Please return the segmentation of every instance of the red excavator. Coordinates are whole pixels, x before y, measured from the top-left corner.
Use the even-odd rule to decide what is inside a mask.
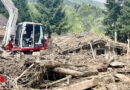
[[[14,28],[16,27],[16,24],[18,16],[18,9],[17,9],[12,1],[13,0],[1,0],[5,7],[8,11],[9,14],[9,18],[6,26],[6,31],[3,39],[2,46],[1,46],[4,50],[19,51],[25,52],[27,51],[31,51],[31,52],[35,51],[46,50],[48,47],[47,39],[44,35],[44,29],[42,25],[43,24],[31,22],[23,22],[18,24],[17,27],[18,28]],[[11,37],[14,36],[14,38]]]

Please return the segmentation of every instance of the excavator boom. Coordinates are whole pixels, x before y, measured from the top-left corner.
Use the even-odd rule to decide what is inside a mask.
[[[1,0],[3,4],[7,10],[9,14],[9,18],[6,26],[6,30],[2,43],[2,47],[4,47],[9,44],[10,39],[11,41],[11,36],[15,29],[18,16],[18,9],[17,9],[12,1],[13,0]]]

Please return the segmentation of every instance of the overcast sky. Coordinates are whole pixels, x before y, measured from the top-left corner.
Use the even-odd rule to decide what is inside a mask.
[[[106,0],[94,0],[97,1],[104,2],[105,4]]]

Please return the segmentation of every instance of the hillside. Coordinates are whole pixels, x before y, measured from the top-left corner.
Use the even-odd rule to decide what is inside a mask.
[[[90,0],[64,0],[64,3],[70,5],[74,5],[72,6],[77,5],[86,4],[94,6],[98,8],[105,9],[104,3],[98,2],[100,1]]]
[[[86,31],[91,32],[96,32],[98,34],[102,34],[104,30],[104,25],[103,27],[102,22],[104,18],[104,14],[101,12],[103,11],[105,6],[104,5],[103,3],[93,0],[64,0],[64,3],[63,8],[65,12],[66,16],[66,18],[65,16],[67,23],[68,21],[68,27],[72,27],[67,30],[69,34],[70,33],[78,33]],[[20,13],[22,13],[23,12],[23,8],[18,7],[20,12],[18,13],[22,14],[18,17],[22,19],[17,20],[20,21],[25,21],[24,19],[28,19],[25,17],[29,16],[31,18],[27,18],[30,20],[25,20],[28,21],[39,22],[41,23],[45,21],[41,21],[40,17],[42,16],[40,15],[44,15],[40,13],[35,6],[39,6],[36,2],[36,0],[29,0],[29,1],[26,7],[27,8],[29,8],[29,11],[30,12],[26,11],[28,13],[25,15]],[[20,4],[21,6],[23,5],[21,4]],[[25,9],[24,11],[26,10],[28,9]],[[62,16],[61,18],[63,18]],[[29,14],[31,15],[28,15]]]
[[[64,0],[64,4],[73,5],[77,5],[86,4],[94,6],[98,8],[105,9],[104,3],[102,3],[97,0],[98,1],[94,0]],[[35,2],[37,0],[29,0],[29,2]]]
[[[64,0],[64,5],[65,3],[64,9],[65,7],[66,14],[68,18],[68,22],[71,26],[72,24],[72,29],[68,31],[70,32],[77,33],[79,33],[85,31],[92,32],[96,32],[98,34],[103,34],[104,32],[104,27],[102,23],[102,22],[104,18],[104,14],[101,12],[105,9],[102,8],[105,7],[103,3],[97,1],[87,0]]]
[[[78,33],[86,31],[91,32],[96,32],[98,34],[103,34],[104,32],[104,25],[103,27],[102,22],[104,18],[104,14],[102,12],[105,8],[104,3],[98,2],[100,1],[90,0],[64,0],[64,4],[63,8],[66,14],[66,18],[68,23],[71,27],[68,31],[68,33]],[[39,16],[40,14],[38,10],[37,10],[35,6],[38,4],[34,1],[36,0],[29,0],[28,6],[29,5],[30,12],[33,18],[32,21],[36,21],[37,20],[33,20],[36,18],[41,16]]]

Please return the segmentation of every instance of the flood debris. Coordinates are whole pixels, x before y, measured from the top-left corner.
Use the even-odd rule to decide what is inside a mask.
[[[114,76],[121,81],[128,82],[130,82],[130,78],[122,74],[115,74]]]
[[[75,89],[80,90],[113,90],[111,89],[118,90],[129,90],[130,88],[130,81],[129,83],[130,77],[130,69],[129,71],[130,66],[129,61],[130,63],[130,55],[126,55],[127,45],[125,44],[117,42],[117,43],[106,37],[99,36],[92,33],[83,33],[85,34],[75,35],[77,34],[65,36],[56,36],[52,39],[52,43],[51,47],[47,50],[46,51],[34,52],[33,55],[20,53],[15,54],[11,53],[6,54],[6,53],[0,55],[0,74],[6,77],[9,77],[10,79],[7,78],[6,81],[11,83],[8,84],[7,87],[8,88],[16,90],[29,90],[33,89],[40,90],[40,89],[45,90],[73,90],[74,87]],[[2,56],[5,55],[7,56]]]

